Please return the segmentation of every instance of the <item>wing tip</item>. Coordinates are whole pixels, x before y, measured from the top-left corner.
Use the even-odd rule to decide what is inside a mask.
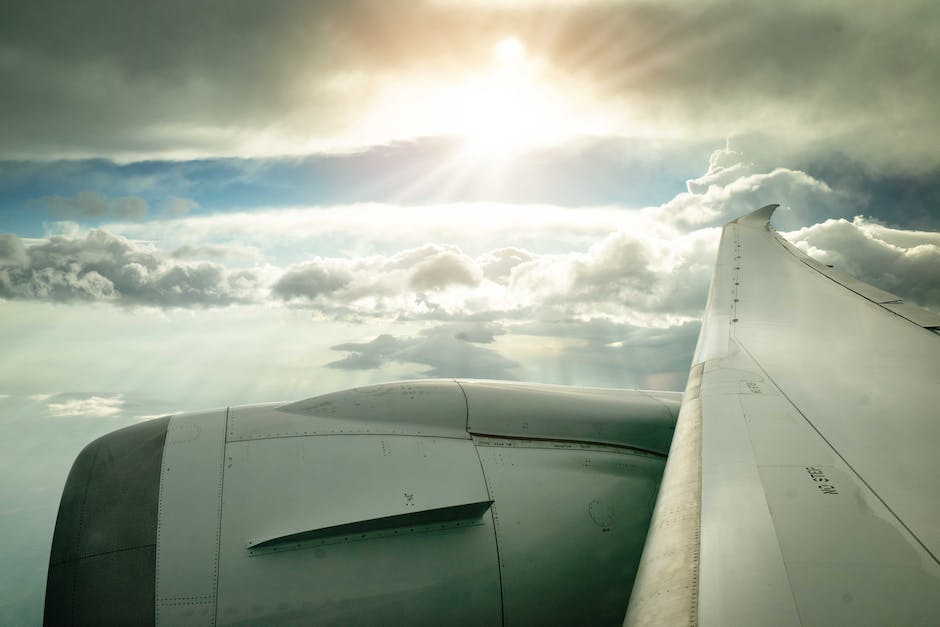
[[[774,212],[779,206],[779,204],[768,204],[731,222],[743,225],[754,226],[762,226],[769,229],[770,220]]]

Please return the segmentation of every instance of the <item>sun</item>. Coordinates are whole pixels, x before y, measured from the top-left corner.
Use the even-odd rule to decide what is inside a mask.
[[[470,81],[461,88],[462,95],[455,107],[455,130],[461,137],[467,153],[472,157],[507,158],[524,149],[544,142],[552,131],[553,109],[552,97],[546,89],[524,80],[497,75]]]
[[[355,132],[363,136],[444,137],[457,139],[460,147],[455,156],[456,162],[475,168],[501,165],[526,153],[564,142],[573,137],[598,134],[610,125],[603,110],[599,109],[593,92],[584,85],[544,60],[517,37],[509,36],[491,42],[489,58],[482,62],[478,57],[445,75],[430,73],[410,82],[396,81],[376,99],[370,115],[363,117]]]
[[[535,60],[528,58],[525,46],[516,37],[506,37],[493,46],[493,66],[457,85],[454,96],[452,128],[462,139],[465,156],[472,160],[504,160],[525,149],[547,142],[563,123],[560,104],[563,98],[541,79],[541,67]]]
[[[525,48],[521,42],[514,37],[506,37],[497,43],[493,49],[493,55],[496,60],[503,64],[513,64],[522,61],[525,56],[526,52]]]

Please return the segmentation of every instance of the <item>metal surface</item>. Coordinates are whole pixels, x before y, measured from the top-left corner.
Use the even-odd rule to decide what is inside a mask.
[[[356,435],[284,438],[229,443],[226,448],[227,459],[222,518],[218,623],[286,624],[294,621],[351,624],[496,624],[501,616],[499,577],[491,515],[483,515],[483,525],[439,529],[391,537],[364,537],[356,533],[316,548],[252,555],[246,546],[251,539],[287,535],[299,529],[311,529],[490,500],[473,442],[450,438]]]
[[[217,561],[226,409],[211,412],[179,415],[172,418],[167,434],[161,474],[157,558],[156,601],[156,621],[158,625],[214,625],[218,567]]]
[[[746,357],[739,354],[734,357],[706,362],[702,377],[701,408],[703,419],[701,454],[701,533],[698,609],[702,624],[725,625],[791,625],[799,622],[776,532],[775,521],[764,493],[761,471],[764,467],[760,454],[768,449],[767,468],[786,461],[775,455],[795,444],[808,465],[825,463],[814,446],[808,449],[800,445],[816,443],[798,440],[780,424],[788,420],[779,407],[764,405],[770,415],[757,412],[745,417],[739,396],[743,393],[772,397],[774,393],[759,374],[748,369]],[[776,438],[755,451],[754,441],[764,437]],[[798,481],[812,483],[805,471],[803,476],[797,476]],[[766,428],[773,430],[762,436]]]
[[[612,447],[484,438],[475,438],[490,492],[496,524],[504,605],[504,625],[619,625],[627,606],[627,592],[631,587],[642,548],[664,462],[661,456],[638,453]]]
[[[664,462],[664,455],[641,449],[666,450],[677,412],[678,394],[452,380],[395,383],[354,389],[287,404],[277,403],[173,416],[144,451],[122,430],[97,442],[78,458],[64,498],[50,572],[50,595],[59,599],[47,616],[50,623],[183,625],[248,624],[581,624],[616,624],[624,612]],[[124,501],[149,504],[149,512],[109,507]],[[470,436],[467,418],[474,424],[504,435]],[[137,435],[159,423],[148,423],[132,432]]]
[[[924,328],[940,328],[940,314],[917,307],[908,303],[901,302],[885,304],[884,308],[889,310]]]
[[[305,548],[314,544],[321,546],[330,542],[345,542],[350,537],[361,539],[368,537],[380,537],[415,532],[419,527],[421,532],[432,531],[476,524],[492,506],[493,500],[486,500],[477,502],[431,508],[356,521],[268,537],[263,537],[250,540],[245,544],[251,554],[256,554],[257,550],[264,548],[275,550],[287,548]]]
[[[733,331],[738,341],[820,434],[935,555],[940,554],[940,497],[924,488],[940,476],[940,461],[935,444],[940,440],[940,375],[940,337],[836,286],[790,258],[761,223],[739,229],[748,271],[741,287],[740,322]]]
[[[629,447],[665,454],[671,441],[681,395],[676,393],[577,387],[475,380],[459,380],[467,397],[468,413],[468,428],[471,433],[526,438],[561,439]]]
[[[231,409],[227,437],[228,441],[315,435],[363,434],[416,435],[442,437],[468,438],[466,430],[466,401],[458,385],[453,380],[423,380],[367,386],[323,395],[288,404],[273,404]]]
[[[835,270],[830,266],[818,262],[806,256],[802,252],[780,236],[776,236],[777,241],[789,252],[803,263],[849,290],[876,304],[922,327],[930,329],[940,328],[940,314],[905,302],[898,296],[862,282],[841,272]]]
[[[44,620],[46,625],[97,624],[153,624],[154,605],[155,546],[157,542],[157,520],[160,465],[169,418],[160,418],[124,428],[97,439],[84,449],[73,464],[63,492],[52,543],[47,585]],[[101,606],[109,608],[107,616],[99,616]]]
[[[870,301],[881,304],[888,303],[896,303],[902,300],[900,296],[865,283],[806,256],[783,238],[778,236],[779,243],[792,252],[800,261],[818,272],[849,290]]]
[[[838,274],[808,259],[773,233],[768,222],[775,206],[768,206],[725,226],[692,372],[701,369],[701,531],[696,622],[703,625],[770,624],[832,625],[932,624],[940,614],[940,566],[935,558],[940,548],[940,499],[931,487],[940,473],[936,444],[940,437],[937,409],[940,405],[940,337],[916,323],[910,309],[897,307],[897,297]],[[659,522],[668,523],[666,503],[682,492],[670,483],[668,469],[652,525],[649,549],[655,548]],[[645,553],[639,579],[667,589],[686,580],[686,573],[649,572]],[[676,599],[645,596],[644,617],[669,617]],[[680,421],[673,452],[684,450],[693,442]],[[691,589],[681,604],[697,598]]]
[[[635,582],[628,597],[631,601],[623,624],[642,626],[693,624],[697,617],[701,496],[701,406],[700,395],[703,366],[696,366],[691,370],[676,427],[676,434],[671,446]]]

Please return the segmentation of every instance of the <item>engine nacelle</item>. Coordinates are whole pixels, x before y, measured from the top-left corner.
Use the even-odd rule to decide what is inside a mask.
[[[46,624],[318,624],[602,624],[620,625],[626,608],[678,412],[680,394],[475,381],[429,380],[362,387],[296,402],[239,407],[152,420],[111,433],[89,444],[75,461],[62,496],[50,558],[45,617]]]

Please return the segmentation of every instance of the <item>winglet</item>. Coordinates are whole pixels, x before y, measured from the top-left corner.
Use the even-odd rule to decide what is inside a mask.
[[[775,210],[779,207],[779,204],[770,204],[754,211],[733,221],[735,223],[748,226],[763,226],[769,228],[770,219]]]

